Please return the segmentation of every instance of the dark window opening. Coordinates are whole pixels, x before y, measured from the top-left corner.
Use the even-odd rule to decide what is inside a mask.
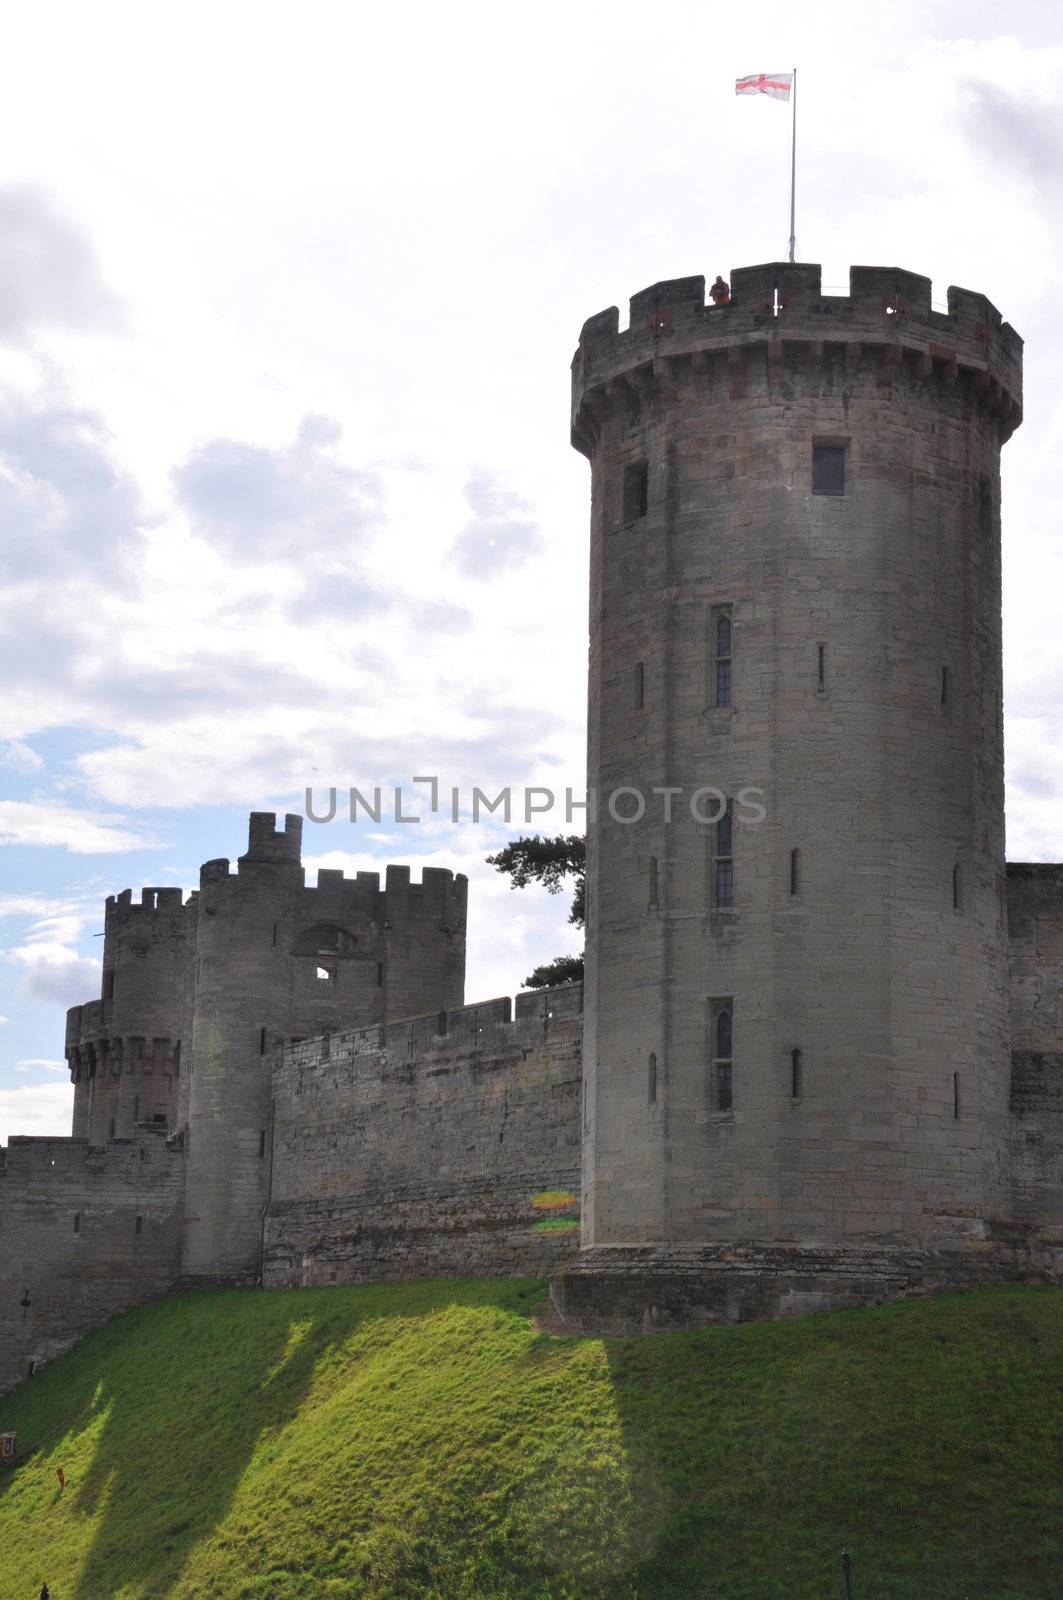
[[[384,967],[383,963],[377,963],[377,986],[382,987],[384,983]]]
[[[264,1026],[260,1029],[259,1050],[260,1055],[266,1054],[266,1029]]]
[[[960,1115],[960,1105],[959,1072],[953,1072],[953,1113],[954,1119],[959,1119]]]
[[[802,1091],[802,1053],[799,1047],[791,1050],[791,1098],[800,1098]]]
[[[648,881],[648,901],[649,907],[653,908],[658,905],[658,859],[652,855],[649,860]]]
[[[732,674],[733,656],[732,649],[733,633],[731,617],[727,612],[718,616],[715,624],[714,647],[714,699],[716,707],[729,707],[732,703]]]
[[[978,495],[978,528],[981,535],[987,537],[992,533],[993,525],[993,496],[991,479],[984,475],[979,478]]]
[[[80,1233],[81,1225],[81,1216],[79,1212],[73,1216],[73,1232],[76,1234]]]
[[[111,1117],[109,1125],[109,1138],[113,1140],[116,1136],[116,1119]]]
[[[825,643],[818,643],[817,648],[817,689],[821,692],[825,690],[826,684],[826,647]]]
[[[648,1100],[651,1105],[657,1103],[657,1058],[655,1052],[650,1052],[648,1059]]]
[[[272,944],[275,948],[278,943],[278,924],[274,923],[272,926]]]
[[[728,802],[715,827],[714,882],[714,904],[717,909],[725,909],[733,906],[734,896],[733,822],[732,803]]]
[[[648,509],[648,465],[644,462],[627,465],[624,470],[623,487],[622,520],[626,523],[645,517]]]
[[[115,972],[111,970],[104,973],[103,1000],[112,1000],[114,996],[115,984]]]
[[[260,1159],[265,1157],[267,1140],[267,1134],[265,1130],[261,1130],[259,1136],[259,1145],[258,1154]]]
[[[636,709],[644,709],[644,667],[642,663],[638,663],[635,668],[634,677],[634,704]]]
[[[951,676],[949,666],[943,666],[941,670],[940,702],[943,708],[949,706],[951,702]]]
[[[814,444],[813,448],[812,465],[812,491],[813,495],[843,496],[845,492],[845,446],[841,444]]]
[[[963,911],[963,878],[961,865],[958,863],[954,865],[952,876],[952,892],[953,908],[958,911]]]
[[[800,891],[800,851],[795,847],[790,854],[789,894],[796,897]]]
[[[135,1235],[140,1236],[143,1230],[143,1216],[137,1215],[135,1221]]]
[[[442,1037],[448,1035],[448,1014],[446,1010],[441,1010],[438,1015],[437,1022],[437,1034]]]
[[[733,1012],[731,1000],[714,1002],[712,1014],[712,1097],[714,1110],[721,1113],[730,1111],[733,1107]]]

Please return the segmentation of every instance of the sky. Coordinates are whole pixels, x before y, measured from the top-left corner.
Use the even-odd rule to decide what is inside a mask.
[[[52,4],[8,8],[0,82],[0,1135],[69,1132],[70,1090],[62,1060],[64,1007],[98,996],[103,897],[131,885],[196,884],[201,860],[243,851],[249,810],[303,811],[305,788],[387,787],[434,773],[443,787],[581,788],[584,773],[588,464],[568,447],[569,363],[585,318],[660,279],[785,258],[789,227],[789,109],[733,93],[737,75],[798,67],[798,260],[822,262],[824,285],[845,289],[850,263],[896,265],[932,276],[936,302],[952,282],[985,292],[1026,339],[1025,420],[1003,456],[1008,858],[1063,861],[1063,594],[1060,262],[1063,257],[1063,27],[1050,4],[762,4],[743,16],[687,3],[404,6],[341,4]],[[342,805],[334,822],[304,825],[305,864],[377,869],[389,861],[451,866],[470,875],[469,1000],[514,993],[537,962],[580,947],[563,898],[512,890],[482,859],[521,827],[436,816],[352,826]],[[531,824],[565,828],[561,811]]]

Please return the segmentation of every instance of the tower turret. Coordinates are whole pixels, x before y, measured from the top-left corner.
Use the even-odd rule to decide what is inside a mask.
[[[1005,1203],[1009,1055],[1004,901],[999,454],[1021,415],[1021,341],[982,295],[950,288],[947,313],[932,309],[929,279],[892,268],[852,268],[849,296],[823,296],[817,266],[773,264],[734,271],[730,305],[706,306],[703,277],[660,283],[634,296],[625,332],[613,307],[585,324],[573,368],[572,440],[592,465],[588,780],[599,807],[589,832],[585,1063],[584,1258],[555,1291],[572,1316],[591,1306],[628,1322],[657,1306],[660,1315],[720,1315],[719,1288],[698,1284],[698,1252],[720,1245],[965,1249],[984,1239]],[[683,1288],[659,1276],[682,1257]]]
[[[151,1121],[175,1127],[184,1025],[187,920],[180,887],[145,887],[135,902],[129,888],[106,900],[101,999],[70,1010],[67,1025],[67,1055],[75,1088],[73,1132],[99,1145],[111,1137],[130,1137],[136,1122]]]
[[[232,873],[227,859],[210,860],[201,868],[200,887],[188,909],[194,942],[191,963],[191,1068],[188,1087],[188,1205],[183,1270],[186,1278],[249,1280],[258,1272],[263,1208],[268,1194],[272,1071],[277,1047],[332,1031],[461,1007],[464,999],[466,879],[440,869],[424,868],[421,883],[410,883],[409,867],[388,867],[383,890],[377,872],[363,872],[346,879],[340,871],[321,869],[315,887],[307,887],[300,859],[301,817],[288,815],[279,829],[272,813],[251,814],[248,848]]]

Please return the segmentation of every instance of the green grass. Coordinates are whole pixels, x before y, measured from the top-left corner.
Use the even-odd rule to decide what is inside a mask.
[[[557,1217],[547,1217],[533,1224],[530,1231],[538,1233],[557,1233],[574,1232],[579,1230],[581,1223],[576,1219]]]
[[[802,1319],[611,1343],[540,1335],[528,1319],[542,1284],[456,1281],[359,1288],[198,1293],[157,1302],[119,1318],[0,1405],[0,1428],[18,1427],[22,1463],[0,1475],[0,1591],[6,1600],[34,1600],[46,1578],[54,1600],[146,1600],[150,1597],[277,1600],[599,1600],[826,1600],[843,1595],[838,1552],[852,1551],[855,1600],[1036,1600],[1061,1593],[1060,1330],[1063,1292],[1011,1287]]]

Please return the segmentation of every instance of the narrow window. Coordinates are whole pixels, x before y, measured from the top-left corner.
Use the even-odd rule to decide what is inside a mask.
[[[814,444],[812,458],[812,494],[817,495],[842,496],[845,492],[845,446],[841,444]]]
[[[732,804],[728,802],[715,827],[714,886],[714,904],[717,909],[725,909],[733,906],[734,896],[733,823]]]
[[[143,1230],[143,1218],[141,1215],[137,1215],[135,1221],[135,1235],[140,1236]]]
[[[622,521],[627,523],[640,519],[646,515],[648,508],[648,463],[640,462],[625,466],[623,480]]]
[[[733,1107],[733,1014],[731,1001],[720,1002],[715,1015],[713,1031],[713,1046],[714,1107],[717,1112],[730,1111]]]
[[[278,924],[275,922],[272,926],[272,945],[276,948],[278,941]]]
[[[263,1026],[260,1030],[259,1051],[260,1055],[266,1053],[266,1028]]]
[[[959,862],[953,866],[952,881],[952,890],[953,908],[957,911],[963,911],[963,889],[962,868]]]
[[[139,1096],[135,1096],[134,1101],[134,1124],[139,1120]]]
[[[337,973],[337,968],[331,965],[326,966],[318,965],[316,968],[316,974],[318,981],[325,983],[331,983],[335,981]]]
[[[818,642],[816,662],[817,689],[820,693],[826,690],[826,645]]]
[[[979,480],[978,493],[978,527],[980,535],[987,537],[992,533],[993,521],[993,507],[992,482],[988,476],[982,475]]]
[[[110,1000],[114,998],[115,982],[115,971],[109,970],[104,975],[103,1000]]]
[[[441,1010],[438,1015],[437,1022],[437,1034],[442,1037],[448,1035],[448,1015],[446,1010]]]
[[[732,703],[732,667],[733,663],[732,646],[732,623],[730,614],[725,612],[718,615],[715,622],[714,639],[714,699],[716,707],[730,707]]]
[[[266,1151],[267,1134],[265,1130],[261,1130],[259,1136],[259,1151],[258,1149],[259,1159],[264,1158]]]
[[[658,904],[658,859],[652,855],[649,859],[648,884],[648,903],[650,908],[655,908]]]
[[[634,703],[636,709],[644,709],[644,667],[641,662],[636,664],[634,675]]]
[[[376,971],[377,973],[377,986],[382,987],[384,983],[384,967],[383,963],[378,963]]]
[[[960,1115],[960,1105],[959,1072],[953,1072],[953,1113],[954,1119],[959,1119]]]
[[[650,1052],[648,1058],[648,1100],[650,1105],[657,1104],[657,1058],[655,1052]]]
[[[81,1223],[81,1217],[80,1213],[75,1213],[73,1219],[73,1231],[76,1235],[80,1233]]]
[[[942,666],[941,672],[940,703],[942,707],[948,707],[951,703],[951,678],[949,666]]]
[[[116,1119],[111,1117],[109,1127],[109,1137],[113,1140],[116,1136]]]
[[[791,1098],[800,1098],[802,1091],[802,1053],[800,1048],[794,1048],[791,1052]]]
[[[800,854],[799,849],[795,848],[790,851],[789,885],[789,892],[792,897],[800,893]]]

